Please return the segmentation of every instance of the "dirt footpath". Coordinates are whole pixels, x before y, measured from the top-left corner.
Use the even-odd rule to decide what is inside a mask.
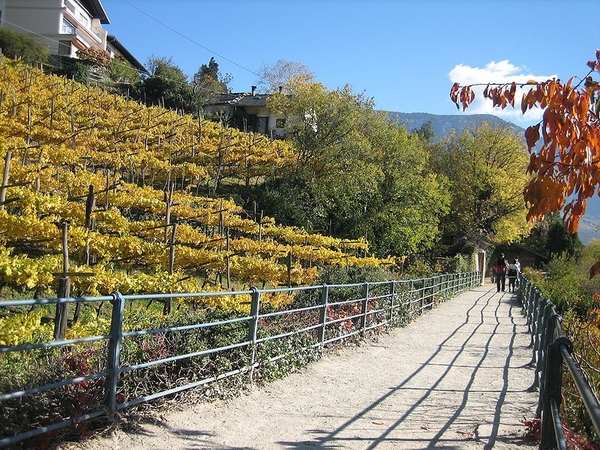
[[[273,449],[483,449],[536,448],[535,443],[527,437],[521,420],[534,418],[538,392],[527,392],[534,379],[533,369],[527,365],[531,361],[530,337],[515,294],[496,292],[495,286],[483,286],[442,304],[407,326],[396,330],[358,348],[349,348],[327,356],[303,370],[230,401],[194,405],[187,410],[166,412],[159,422],[142,424],[136,432],[116,431],[76,447],[88,450],[121,449],[150,449],[173,450],[208,449],[264,450]]]

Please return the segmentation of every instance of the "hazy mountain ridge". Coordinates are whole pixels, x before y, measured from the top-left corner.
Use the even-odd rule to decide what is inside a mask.
[[[507,127],[519,133],[525,133],[524,129],[512,123],[490,114],[448,115],[438,115],[427,113],[407,113],[387,111],[389,118],[397,123],[404,124],[407,130],[412,131],[418,129],[429,121],[432,125],[432,129],[435,134],[434,139],[436,141],[445,137],[454,131],[459,135],[465,131],[474,129],[486,122],[493,126],[500,126]]]

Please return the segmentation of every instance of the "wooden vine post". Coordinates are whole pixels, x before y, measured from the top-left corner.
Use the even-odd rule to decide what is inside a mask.
[[[86,243],[84,251],[84,263],[88,266],[90,263],[90,242],[89,232],[93,230],[94,226],[92,218],[92,214],[95,206],[94,185],[89,185],[88,195],[86,202],[86,206],[85,227],[88,232]]]
[[[166,205],[165,220],[165,226],[164,239],[165,243],[168,242],[168,228],[171,223],[171,208],[173,204],[173,200],[175,184],[170,182],[168,192],[169,193],[165,192],[165,201]]]
[[[288,287],[292,287],[291,273],[293,260],[292,252],[290,251],[287,256],[287,277]]]
[[[35,187],[35,191],[38,192],[40,191],[41,187],[41,179],[39,173],[38,174],[37,178],[36,176]],[[43,149],[40,149],[37,162],[40,166],[43,161],[44,151]]]
[[[104,209],[107,211],[109,207],[109,201],[110,173],[110,169],[106,167],[105,172],[106,176],[105,195]]]
[[[171,237],[169,245],[169,254],[168,273],[172,276],[174,271],[175,253],[176,239],[177,225],[176,221],[172,226],[172,230]],[[164,307],[163,311],[164,315],[170,315],[172,308],[172,298],[167,298],[164,303]],[[164,229],[167,230],[167,228]]]
[[[230,231],[228,226],[226,229],[226,276],[227,289],[228,291],[231,287],[231,265],[230,242]]]
[[[63,260],[63,274],[59,281],[58,293],[57,298],[62,299],[70,297],[70,279],[68,275],[69,271],[68,234],[68,223],[63,223],[62,228]],[[56,312],[54,326],[54,340],[63,340],[66,334],[68,315],[68,303],[57,303],[56,308]]]
[[[5,163],[2,184],[0,187],[0,210],[4,210],[4,206],[5,202],[9,179],[10,167],[12,154],[9,150],[5,157]]]

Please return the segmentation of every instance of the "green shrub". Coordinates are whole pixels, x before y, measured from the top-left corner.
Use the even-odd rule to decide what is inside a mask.
[[[574,311],[582,315],[593,304],[592,298],[583,294],[582,289],[582,279],[573,260],[564,256],[559,256],[545,265],[545,276],[538,286],[547,298],[548,298],[558,307],[560,311]]]
[[[0,46],[2,53],[12,59],[19,59],[28,64],[36,64],[45,63],[48,59],[49,54],[46,49],[29,35],[4,28],[0,28]]]
[[[402,278],[413,279],[417,279],[431,277],[434,273],[433,269],[429,263],[421,259],[417,259],[408,265],[405,270],[404,277]]]
[[[458,273],[469,272],[474,270],[473,264],[471,260],[463,255],[458,254],[450,258],[447,258],[442,267],[442,272],[447,273]]]

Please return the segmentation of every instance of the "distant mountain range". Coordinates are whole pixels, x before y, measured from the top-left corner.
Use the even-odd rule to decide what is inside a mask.
[[[431,122],[435,142],[447,136],[454,130],[458,136],[465,131],[474,129],[486,122],[493,126],[497,125],[507,127],[519,133],[524,133],[525,129],[492,115],[484,114],[462,115],[438,115],[426,113],[412,113],[388,112],[389,118],[397,123],[404,124],[407,130],[412,131],[419,129],[426,123]],[[578,234],[581,241],[585,244],[589,243],[593,239],[600,239],[600,233],[597,228],[600,227],[600,199],[597,195],[588,201],[586,214],[580,222]]]
[[[387,111],[389,118],[397,123],[404,124],[407,130],[412,131],[420,128],[426,123],[431,122],[433,131],[435,135],[434,140],[438,140],[447,136],[454,130],[458,135],[462,134],[465,130],[473,130],[485,122],[489,123],[492,126],[500,126],[507,127],[519,133],[524,133],[524,129],[512,123],[489,114],[455,115],[438,115],[426,113],[409,113],[393,112]]]

